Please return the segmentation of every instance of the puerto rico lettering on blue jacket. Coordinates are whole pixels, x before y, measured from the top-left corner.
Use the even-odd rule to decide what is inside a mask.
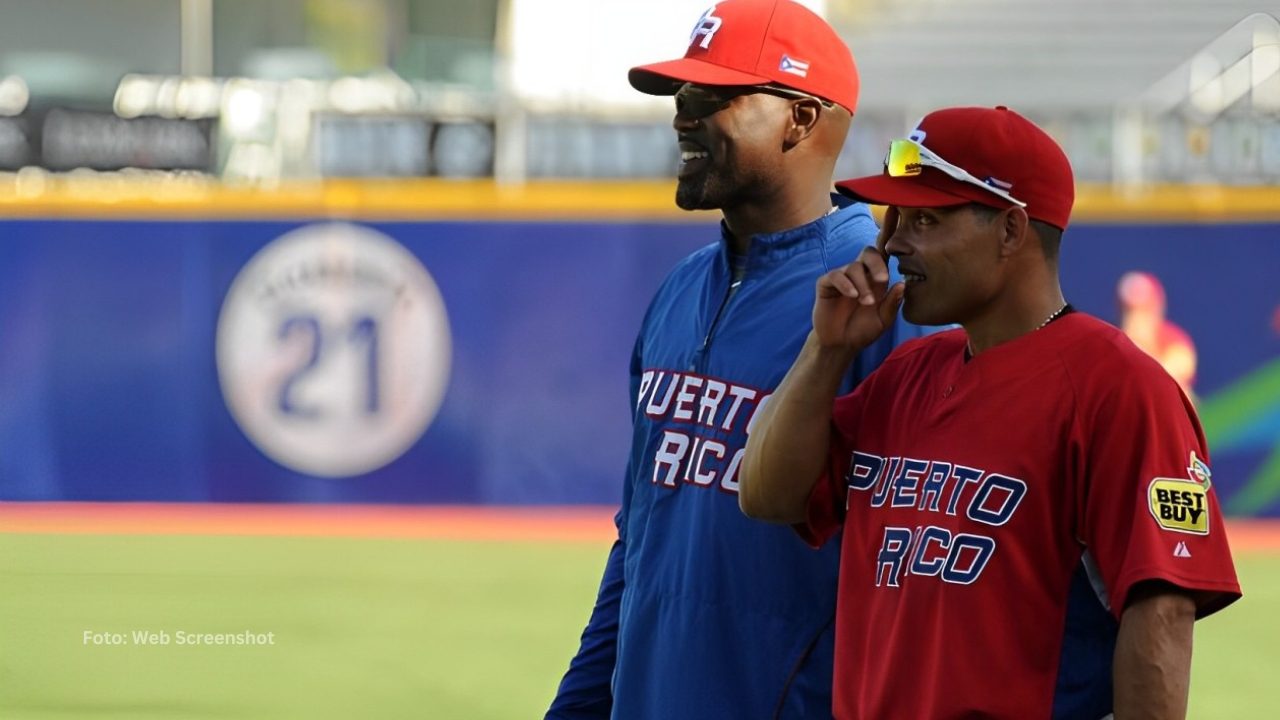
[[[547,717],[649,720],[830,717],[834,624],[839,542],[812,551],[789,527],[768,525],[747,519],[739,510],[737,473],[752,420],[791,366],[810,330],[815,281],[821,274],[850,262],[877,237],[877,228],[865,206],[833,197],[840,210],[800,228],[753,238],[741,283],[733,292],[727,237],[690,255],[669,274],[651,303],[635,345],[631,366],[632,447],[617,521],[619,537],[610,554],[594,612]],[[923,332],[901,320],[855,361],[844,391],[871,372],[898,343]]]
[[[655,370],[648,370],[642,374],[637,411],[645,413],[646,421],[665,425],[653,462],[652,482],[672,489],[682,482],[704,487],[715,487],[731,493],[737,493],[736,473],[744,451],[743,446],[733,450],[723,438],[743,435],[755,411],[769,395],[765,391],[695,374]]]

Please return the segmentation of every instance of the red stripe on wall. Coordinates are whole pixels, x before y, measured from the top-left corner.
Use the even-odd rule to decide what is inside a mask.
[[[123,503],[24,503],[0,502],[0,533],[309,536],[388,538],[432,538],[461,540],[607,543],[617,535],[612,521],[614,507],[536,507],[314,505],[179,504]]]
[[[442,506],[187,504],[41,502],[35,503],[0,502],[0,533],[83,534],[318,536],[384,538],[429,538],[459,540],[608,543],[617,536],[612,519],[616,508],[601,506],[511,507],[467,506]],[[1241,552],[1280,552],[1280,520],[1234,519],[1227,522],[1231,548]]]

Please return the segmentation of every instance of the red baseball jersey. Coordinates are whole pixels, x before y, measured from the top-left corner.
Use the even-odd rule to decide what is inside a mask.
[[[1117,329],[1083,313],[1071,313],[1042,328],[967,359],[965,333],[957,329],[903,345],[852,394],[836,400],[829,471],[810,496],[808,523],[797,530],[815,547],[844,527],[836,628],[835,715],[842,720],[985,718],[1101,718],[1111,712],[1111,667],[1119,618],[1134,583],[1157,578],[1194,592],[1200,617],[1230,604],[1240,593],[1211,479],[1205,440],[1193,407],[1171,378]]]

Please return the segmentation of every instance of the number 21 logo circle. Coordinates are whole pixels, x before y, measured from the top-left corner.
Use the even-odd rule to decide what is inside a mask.
[[[395,460],[420,438],[438,411],[448,384],[452,343],[446,309],[435,281],[417,258],[393,239],[370,228],[342,223],[308,225],[280,236],[257,253],[239,272],[225,298],[218,322],[216,348],[219,379],[225,403],[243,432],[266,456],[291,469],[321,477],[348,477],[371,472]]]

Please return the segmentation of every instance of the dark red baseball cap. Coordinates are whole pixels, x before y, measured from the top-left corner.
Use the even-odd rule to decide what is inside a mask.
[[[683,58],[635,67],[629,71],[629,82],[639,91],[654,95],[673,95],[684,82],[717,86],[779,85],[820,97],[842,106],[851,113],[855,111],[859,89],[859,80],[852,53],[829,24],[810,10],[790,0],[725,0],[714,5],[703,13],[692,31],[687,52]]]
[[[1065,230],[1068,224],[1075,193],[1073,173],[1067,157],[1059,145],[1042,129],[1021,115],[1003,106],[993,108],[967,107],[941,109],[926,115],[909,137],[942,159],[1024,203],[1029,217]],[[837,189],[845,195],[874,204],[904,207],[946,207],[974,202],[998,208],[1011,207],[1009,201],[974,184],[955,179],[937,168],[925,166],[918,175],[890,178],[887,168],[882,174],[836,182]]]

